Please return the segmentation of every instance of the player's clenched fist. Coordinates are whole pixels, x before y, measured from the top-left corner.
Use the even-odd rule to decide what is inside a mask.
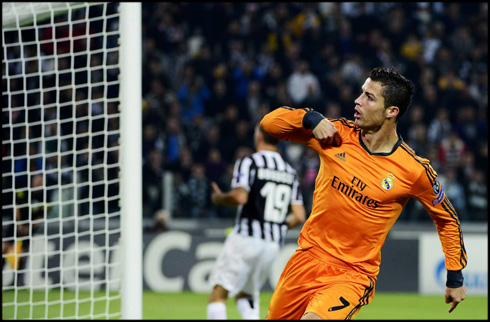
[[[340,135],[338,133],[336,128],[332,122],[325,118],[319,122],[317,126],[312,130],[314,136],[320,143],[323,147],[328,146],[340,146],[342,142]]]

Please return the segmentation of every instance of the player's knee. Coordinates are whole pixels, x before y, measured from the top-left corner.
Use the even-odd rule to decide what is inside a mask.
[[[236,300],[238,300],[242,298],[249,299],[253,300],[253,296],[250,294],[243,292],[239,292],[236,296]]]
[[[210,304],[212,302],[226,302],[228,295],[229,292],[225,288],[220,285],[215,285],[212,290],[210,294],[209,300]]]
[[[301,320],[322,320],[322,318],[316,314],[311,312],[309,312],[305,313],[302,317]]]

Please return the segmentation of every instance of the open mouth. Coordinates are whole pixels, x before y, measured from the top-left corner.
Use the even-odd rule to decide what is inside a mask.
[[[357,109],[355,109],[354,118],[356,119],[360,118],[361,114],[359,113]]]

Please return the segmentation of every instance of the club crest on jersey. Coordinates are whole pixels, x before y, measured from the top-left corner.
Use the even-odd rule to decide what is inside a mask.
[[[393,188],[394,184],[394,180],[395,178],[393,174],[392,173],[388,173],[386,177],[381,180],[381,187],[385,190],[389,190]]]

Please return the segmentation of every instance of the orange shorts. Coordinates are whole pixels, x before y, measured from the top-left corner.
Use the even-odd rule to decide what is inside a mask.
[[[299,320],[306,313],[310,312],[314,313],[323,319],[351,319],[356,316],[362,306],[368,304],[374,295],[374,288],[375,280],[369,276],[359,273],[340,263],[331,263],[321,259],[310,250],[297,249],[289,260],[280,277],[269,306],[269,310],[266,319],[276,320],[285,319]]]

